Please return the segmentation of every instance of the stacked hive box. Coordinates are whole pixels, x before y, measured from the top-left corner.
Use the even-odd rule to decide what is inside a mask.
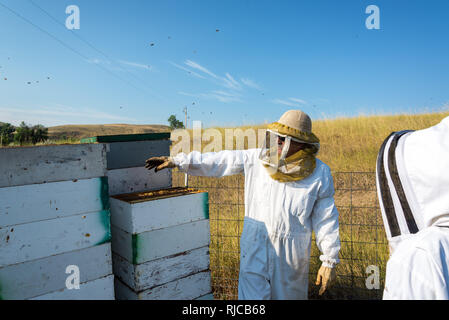
[[[171,170],[163,170],[156,173],[144,168],[145,160],[153,156],[170,155],[170,133],[149,134],[93,137],[82,142],[100,142],[107,143],[107,157],[111,210],[113,265],[115,277],[115,290],[117,299],[193,299],[211,297],[209,261],[209,241],[208,198],[207,193],[185,188],[171,188]]]
[[[151,192],[147,192],[116,196],[111,198],[113,246],[113,264],[116,277],[116,299],[195,299],[211,293],[209,263],[209,246],[208,193],[186,188],[172,188]]]
[[[105,145],[67,145],[0,149],[0,299],[114,299],[114,294],[110,237],[110,218],[107,177],[106,172]],[[75,289],[79,279],[79,289]]]
[[[106,144],[107,156],[107,173],[109,185],[109,195],[115,195],[162,188],[166,188],[171,186],[171,170],[166,170],[156,173],[148,171],[145,167],[145,160],[153,156],[168,155],[170,146],[170,133],[152,133],[148,134],[138,134],[120,135],[100,136],[82,139],[81,143],[102,143]]]

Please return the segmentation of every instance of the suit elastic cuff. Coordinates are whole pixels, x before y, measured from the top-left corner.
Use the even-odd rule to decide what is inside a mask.
[[[322,255],[321,254],[320,259],[322,262],[322,266],[328,267],[329,268],[333,268],[339,263],[339,259],[334,259],[324,255]]]
[[[173,163],[177,166],[175,167],[180,167],[182,163],[185,158],[185,155],[181,153],[178,154],[174,156],[169,156],[168,159]]]

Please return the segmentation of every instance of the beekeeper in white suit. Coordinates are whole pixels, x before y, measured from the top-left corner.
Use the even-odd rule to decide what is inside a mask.
[[[384,142],[378,154],[376,176],[379,201],[385,228],[390,247],[390,258],[387,264],[385,285],[383,299],[449,299],[449,135],[449,116],[434,126],[423,130],[394,132]]]
[[[241,255],[238,293],[239,299],[308,299],[308,278],[312,231],[315,231],[317,245],[322,253],[320,257],[322,264],[318,272],[316,284],[321,285],[320,294],[324,292],[335,278],[335,266],[339,262],[338,255],[340,247],[338,213],[333,199],[334,191],[333,181],[329,167],[315,157],[319,149],[319,140],[312,132],[312,124],[308,115],[298,110],[289,110],[277,122],[270,124],[264,148],[204,153],[194,151],[188,154],[180,153],[173,157],[156,157],[148,159],[146,167],[159,169],[176,167],[190,175],[217,177],[245,173],[245,213],[244,224],[240,242]]]

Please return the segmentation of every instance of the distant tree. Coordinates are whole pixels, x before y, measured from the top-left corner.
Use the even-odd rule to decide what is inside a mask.
[[[23,144],[31,141],[31,135],[32,137],[31,129],[23,120],[20,125],[16,128],[16,132],[14,136],[14,140],[15,142],[21,144],[19,145],[23,145]]]
[[[6,123],[0,122],[0,145],[7,145],[12,142],[13,142],[14,138],[14,132],[16,129],[14,126],[9,123]]]
[[[39,142],[43,142],[47,140],[48,138],[48,128],[38,124],[38,125],[33,126],[31,129],[31,141],[34,145],[35,144]]]
[[[15,129],[14,141],[22,145],[26,143],[30,143],[35,144],[39,142],[45,142],[48,138],[48,129],[42,125],[35,125],[31,127],[22,121],[18,128],[17,126]]]
[[[169,125],[170,123],[170,127],[173,131],[173,129],[183,129],[185,128],[183,122],[177,120],[175,115],[171,115],[168,119]]]

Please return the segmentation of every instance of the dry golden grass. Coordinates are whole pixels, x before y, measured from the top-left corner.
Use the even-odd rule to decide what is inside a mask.
[[[379,148],[386,137],[393,131],[408,130],[417,130],[426,128],[434,125],[438,123],[444,118],[449,116],[449,112],[443,112],[441,113],[417,114],[411,115],[407,114],[390,116],[361,116],[350,118],[340,118],[328,120],[318,120],[313,122],[313,132],[317,135],[320,140],[321,148],[318,157],[327,164],[328,164],[333,172],[342,171],[374,171],[376,159]],[[221,143],[223,149],[226,149],[225,142],[225,129],[239,129],[243,132],[248,129],[252,129],[257,132],[258,129],[265,129],[266,125],[258,126],[245,126],[234,128],[214,127],[220,132],[223,137]],[[238,148],[236,139],[234,139],[232,147],[227,149],[248,149],[247,139],[245,139],[243,148]],[[202,141],[202,150],[212,141]],[[193,133],[190,129],[191,145],[193,145]]]
[[[318,121],[314,122],[313,126],[313,130],[321,141],[321,149],[319,158],[329,165],[333,171],[374,171],[377,154],[380,146],[386,137],[393,131],[408,130],[417,130],[427,128],[436,124],[449,115],[449,112],[439,113],[408,115],[382,116],[363,116],[352,118]]]

